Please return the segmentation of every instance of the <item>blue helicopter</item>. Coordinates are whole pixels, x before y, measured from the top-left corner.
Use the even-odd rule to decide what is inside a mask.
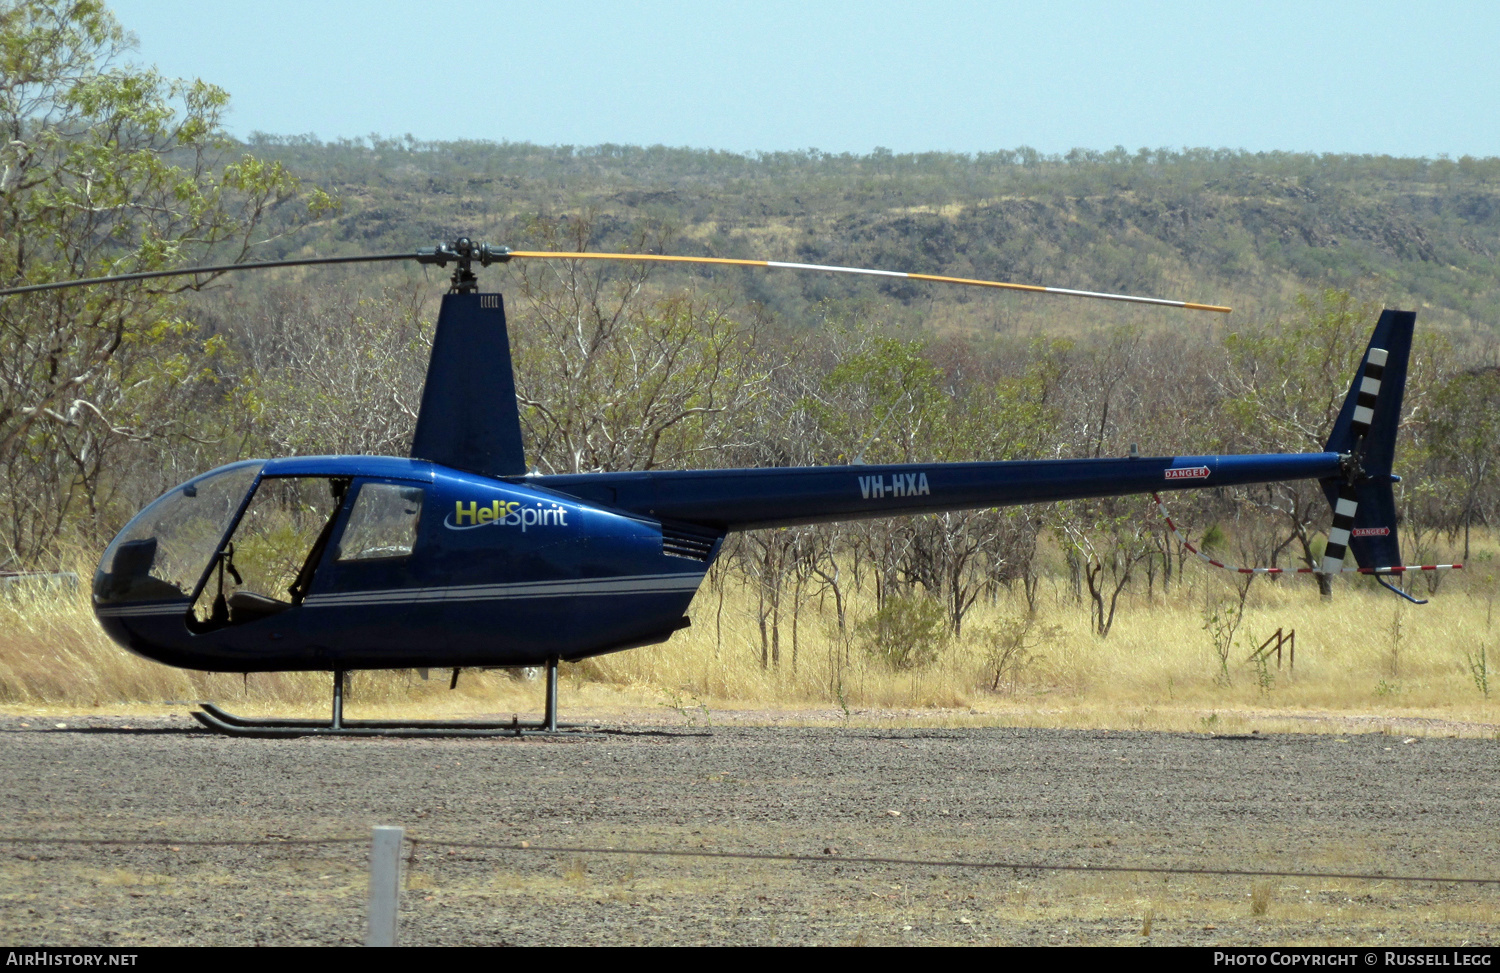
[[[443,296],[410,457],[314,456],[237,462],[205,473],[167,492],[136,515],[106,548],[93,581],[93,607],[110,638],[140,655],[174,666],[219,672],[328,671],[334,675],[330,720],[249,719],[207,704],[194,714],[205,726],[230,735],[490,735],[557,731],[557,664],[665,641],[689,625],[688,607],[728,533],[743,530],[1075,499],[1299,480],[1319,480],[1334,512],[1320,572],[1339,573],[1349,552],[1363,574],[1401,574],[1392,465],[1415,312],[1384,310],[1323,453],[1185,456],[538,475],[527,473],[502,295],[480,292],[472,266],[522,259],[615,259],[697,262],[896,277],[1216,311],[1229,308],[1150,298],[845,267],[641,254],[517,252],[461,240],[413,253],[242,264],[9,288],[2,295],[108,281],[304,264],[409,259],[454,269],[450,292]],[[547,704],[541,721],[345,721],[342,711],[344,673],[361,669],[451,669],[545,666]]]

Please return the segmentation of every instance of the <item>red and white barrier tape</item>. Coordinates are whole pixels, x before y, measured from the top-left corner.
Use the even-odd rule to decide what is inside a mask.
[[[1275,567],[1240,567],[1224,563],[1207,555],[1183,537],[1166,511],[1158,493],[1153,492],[1152,497],[1158,511],[1167,525],[1173,537],[1187,550],[1214,567],[1243,574],[1308,574],[1325,573],[1318,569],[1306,567],[1292,569]],[[1354,567],[1340,567],[1340,573],[1380,574],[1399,574],[1411,571],[1430,571],[1450,569],[1460,570],[1463,564],[1449,564],[1419,565],[1402,565],[1372,568]]]

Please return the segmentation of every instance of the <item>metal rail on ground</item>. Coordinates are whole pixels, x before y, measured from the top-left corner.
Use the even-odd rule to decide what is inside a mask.
[[[617,855],[624,856],[673,857],[814,863],[892,865],[954,869],[1155,874],[1274,878],[1338,879],[1414,883],[1500,885],[1500,877],[1487,877],[1316,871],[1292,869],[1243,869],[1167,866],[1144,864],[1064,864],[1003,860],[969,860],[909,858],[889,856],[856,856],[840,854],[797,854],[765,852],[587,846],[535,845],[525,842],[500,843],[455,841],[407,835],[404,840],[413,846],[424,845],[447,848],[528,853]],[[368,839],[360,837],[339,837],[296,839],[208,839],[25,838],[0,836],[0,845],[27,846],[62,845],[161,846],[265,846],[320,845],[362,843]]]

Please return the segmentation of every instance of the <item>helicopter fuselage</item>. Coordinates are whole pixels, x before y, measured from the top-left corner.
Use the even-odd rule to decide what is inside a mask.
[[[232,464],[176,487],[139,513],[106,550],[93,584],[95,612],[110,637],[138,654],[178,667],[230,672],[540,665],[550,659],[573,660],[662,641],[687,624],[687,608],[728,531],[1134,493],[1337,476],[1341,457],[1336,453],[1311,453],[726,470],[660,471],[496,478],[413,459],[365,456],[302,457]]]
[[[106,553],[95,583],[95,610],[108,635],[132,651],[171,665],[214,671],[535,665],[551,656],[571,659],[660,640],[677,628],[715,550],[717,537],[700,546],[701,558],[664,555],[661,524],[533,486],[446,469],[428,462],[386,457],[317,457],[265,461],[190,587],[167,568],[142,586],[122,577],[121,554],[130,542],[157,542],[159,562],[186,555],[173,537],[153,535],[153,523],[171,522],[171,506],[190,505],[209,495],[216,471],[173,490],[132,521]],[[327,541],[300,554],[313,560],[304,589],[292,593],[274,580],[230,594],[215,619],[214,604],[234,543],[246,558],[245,522],[252,497],[278,482],[324,483],[340,492],[326,520]],[[361,497],[383,489],[403,492],[414,510],[404,542],[385,549],[351,551],[340,542],[351,531]],[[188,535],[212,532],[219,509],[194,524]],[[268,532],[273,542],[287,532],[280,526]]]

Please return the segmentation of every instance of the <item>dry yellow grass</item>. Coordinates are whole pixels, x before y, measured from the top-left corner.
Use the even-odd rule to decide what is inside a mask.
[[[1490,666],[1500,667],[1494,576],[1481,571],[1449,576],[1428,606],[1412,606],[1362,580],[1340,584],[1332,601],[1324,603],[1309,580],[1256,581],[1225,673],[1204,626],[1206,606],[1230,591],[1224,579],[1190,564],[1186,583],[1149,598],[1140,590],[1125,598],[1110,636],[1092,635],[1087,611],[1061,581],[1043,581],[1028,657],[996,679],[992,634],[1026,617],[1019,593],[979,604],[965,620],[965,637],[950,643],[933,666],[897,673],[863,650],[851,628],[875,608],[867,593],[856,593],[849,607],[850,633],[839,635],[830,598],[803,603],[793,638],[790,606],[782,609],[780,664],[764,666],[752,589],[730,576],[722,596],[706,585],[693,606],[693,627],[667,643],[565,666],[564,705],[569,714],[604,716],[645,711],[668,719],[783,718],[839,722],[896,718],[914,721],[1217,731],[1299,729],[1423,731],[1439,733],[1494,735],[1500,720],[1500,673],[1485,696],[1472,668],[1482,649]],[[152,663],[114,646],[96,626],[84,591],[33,589],[0,596],[0,704],[19,711],[157,708],[168,702],[206,699],[257,712],[320,712],[327,706],[328,676],[322,673],[232,675],[189,672]],[[538,708],[541,686],[500,673],[464,673],[456,693],[447,692],[446,670],[425,681],[410,671],[355,674],[350,693],[351,716],[374,711],[420,715],[469,712],[530,712]],[[1297,630],[1296,665],[1258,667],[1244,662],[1252,648],[1277,629]]]
[[[1040,641],[1018,671],[1003,674],[995,692],[995,664],[984,634],[1016,624],[1026,614],[1020,595],[977,606],[965,622],[965,638],[950,645],[936,664],[919,672],[893,673],[860,650],[857,638],[840,639],[830,613],[818,613],[816,601],[803,609],[793,668],[788,623],[783,621],[781,666],[762,668],[760,638],[751,600],[731,583],[720,622],[715,594],[705,590],[695,606],[694,627],[665,645],[595,660],[587,664],[598,679],[673,693],[688,706],[735,707],[769,705],[946,710],[945,719],[961,721],[971,716],[1037,725],[1093,725],[1233,731],[1244,718],[1315,728],[1307,714],[1389,717],[1392,723],[1424,719],[1481,724],[1471,732],[1493,730],[1500,712],[1477,685],[1470,665],[1482,648],[1491,667],[1500,656],[1492,577],[1450,576],[1428,606],[1412,606],[1364,581],[1341,586],[1326,604],[1308,579],[1255,583],[1229,658],[1227,677],[1204,627],[1206,605],[1229,595],[1223,579],[1200,571],[1166,597],[1138,594],[1124,602],[1111,634],[1102,640],[1090,631],[1088,613],[1063,585],[1044,582],[1033,633]],[[1259,667],[1245,662],[1252,650],[1277,629],[1297,631],[1296,660]],[[856,598],[849,613],[854,619],[873,611],[873,603]]]

